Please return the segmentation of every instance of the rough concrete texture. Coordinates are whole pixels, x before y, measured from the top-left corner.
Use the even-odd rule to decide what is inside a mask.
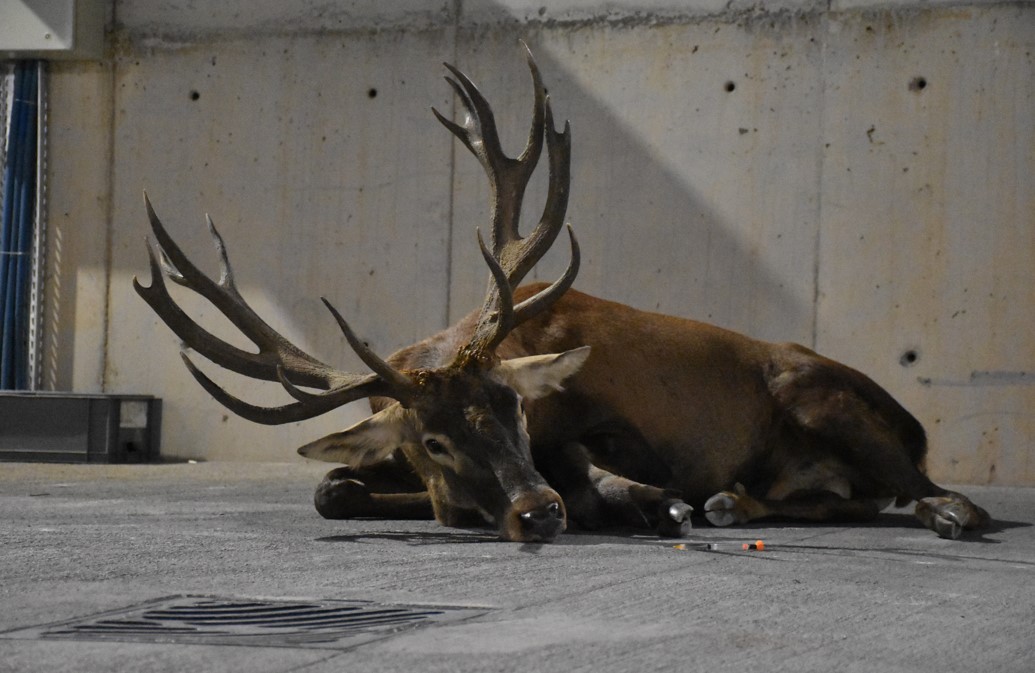
[[[837,671],[1029,672],[1035,664],[1035,528],[1035,489],[972,486],[960,489],[990,510],[998,522],[986,534],[960,542],[939,539],[904,512],[885,513],[873,526],[763,525],[737,529],[696,528],[692,540],[738,542],[763,538],[766,551],[676,551],[673,541],[642,534],[566,534],[549,546],[499,543],[483,532],[443,528],[432,522],[321,520],[311,508],[310,493],[326,466],[299,462],[291,464],[212,463],[145,466],[57,466],[6,464],[0,470],[0,668],[2,672],[213,671],[287,672],[473,671]],[[486,607],[487,614],[468,621],[413,630],[349,650],[46,640],[13,632],[182,593],[231,597],[341,599]]]
[[[606,23],[648,27],[666,23],[708,20],[736,22],[748,18],[763,18],[775,15],[798,16],[861,11],[876,12],[966,8],[980,3],[966,0],[557,0],[421,0],[308,0],[286,3],[269,0],[229,0],[218,3],[198,3],[191,0],[168,0],[159,4],[148,0],[115,0],[113,15],[116,27],[135,39],[143,39],[149,44],[182,44],[203,40],[290,33],[322,33],[376,31],[417,31],[447,27],[468,28],[531,26],[569,27],[579,25]],[[1012,4],[998,0],[985,0],[982,4]]]

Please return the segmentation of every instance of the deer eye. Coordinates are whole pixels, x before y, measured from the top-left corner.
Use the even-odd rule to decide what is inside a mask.
[[[444,455],[448,453],[447,449],[443,442],[431,436],[423,438],[423,445],[428,452],[433,455]]]

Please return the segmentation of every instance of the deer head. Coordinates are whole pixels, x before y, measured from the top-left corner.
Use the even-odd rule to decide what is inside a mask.
[[[504,539],[522,541],[551,540],[565,528],[565,505],[533,467],[522,401],[546,395],[579,368],[588,356],[588,348],[502,361],[495,350],[514,328],[550,307],[572,284],[579,266],[579,248],[570,224],[571,259],[565,273],[555,283],[516,305],[512,293],[553,242],[561,229],[567,205],[570,167],[570,130],[556,131],[549,102],[531,52],[526,53],[534,87],[533,119],[526,146],[517,159],[502,151],[491,107],[468,77],[449,64],[447,78],[467,114],[460,125],[433,111],[438,119],[479,159],[488,176],[491,193],[491,245],[487,246],[478,230],[478,241],[491,276],[478,320],[447,365],[397,370],[367,347],[330,303],[323,299],[349,344],[372,373],[348,373],[326,365],[289,342],[254,312],[237,290],[223,241],[209,219],[209,226],[222,266],[218,282],[208,277],[193,264],[170,237],[145,196],[145,203],[155,242],[148,245],[152,283],[147,288],[134,279],[134,288],[185,344],[184,363],[205,390],[233,412],[256,423],[279,424],[311,418],[363,397],[388,398],[394,402],[354,426],[301,447],[298,452],[307,457],[357,466],[374,463],[402,448],[426,484],[438,519],[451,524],[453,511],[476,511],[495,524]],[[258,407],[229,394],[193,365],[185,350],[192,349],[223,368],[257,379],[279,382],[295,401],[280,407]],[[224,314],[259,350],[248,352],[219,339],[191,319],[172,299],[164,282],[166,277],[204,297]],[[518,230],[523,195],[540,156],[545,141],[549,159],[549,189],[541,220],[526,238]]]

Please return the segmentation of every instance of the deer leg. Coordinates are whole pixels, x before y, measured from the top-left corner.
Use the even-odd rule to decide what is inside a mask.
[[[580,443],[572,442],[553,452],[547,468],[541,470],[547,480],[561,494],[570,519],[583,528],[594,530],[616,525],[623,525],[641,528],[653,528],[663,537],[679,537],[687,534],[691,526],[690,517],[693,508],[684,502],[677,491],[664,489],[630,480],[593,465],[586,447]]]
[[[691,528],[690,515],[694,509],[682,500],[678,491],[660,488],[635,482],[591,465],[589,472],[590,480],[605,504],[606,511],[616,518],[632,524],[653,528],[663,537],[681,537],[687,535]]]
[[[758,498],[746,493],[738,483],[734,491],[723,491],[709,498],[704,505],[706,519],[713,525],[722,527],[767,518],[785,518],[812,521],[841,521],[856,522],[873,520],[891,499],[887,498],[845,498],[835,493],[796,494],[781,500]],[[988,525],[990,518],[986,511],[961,494],[932,485],[944,495],[924,497],[917,500],[915,514],[924,525],[945,538],[956,539],[966,530],[979,529]]]
[[[737,484],[733,491],[723,491],[709,498],[704,505],[706,519],[715,526],[725,526],[746,523],[755,520],[769,518],[785,518],[810,521],[870,521],[876,518],[882,508],[882,503],[875,499],[857,498],[845,498],[835,493],[827,492],[796,493],[780,500],[756,498],[746,493],[743,485]]]
[[[894,496],[904,501],[913,500],[917,502],[915,514],[922,523],[942,537],[952,539],[959,538],[963,531],[984,528],[991,522],[988,513],[963,495],[946,489],[932,482],[910,459],[905,449],[892,430],[869,415],[863,416],[860,410],[860,417],[853,420],[850,427],[859,430],[848,437],[844,435],[838,446],[843,447],[844,456],[861,475],[861,480],[866,481],[865,490],[877,492],[881,495]]]
[[[836,386],[810,385],[806,378],[799,381],[782,382],[774,391],[778,399],[804,432],[810,444],[823,447],[852,469],[853,493],[917,501],[916,515],[923,524],[943,537],[956,539],[966,530],[982,528],[990,522],[989,514],[964,496],[935,485],[918,467],[926,450],[926,441],[920,425],[882,390],[870,382],[872,388],[859,386],[865,392]]]
[[[367,468],[355,468],[345,466],[329,471],[317,487],[314,497],[314,504],[318,512],[326,519],[348,519],[362,517],[393,519],[433,519],[434,515],[429,494],[423,490],[414,490],[414,484],[404,475],[393,480],[387,469]]]

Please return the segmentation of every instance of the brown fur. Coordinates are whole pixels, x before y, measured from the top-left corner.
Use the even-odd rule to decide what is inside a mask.
[[[932,484],[921,471],[927,444],[922,426],[882,388],[859,372],[796,344],[769,344],[704,323],[639,310],[570,290],[547,312],[521,325],[497,348],[500,359],[565,351],[589,344],[591,356],[563,390],[528,404],[528,425],[535,466],[564,498],[573,519],[594,527],[636,519],[658,522],[649,506],[667,503],[675,491],[720,524],[773,516],[815,519],[864,519],[877,515],[879,500],[948,498],[963,515],[949,522],[947,537],[988,522],[987,514],[964,498]],[[446,365],[474,327],[477,315],[471,314],[454,326],[389,358],[394,367],[412,370]],[[410,465],[430,486],[435,482],[434,467],[417,454]],[[518,302],[544,286],[523,286],[516,294]],[[372,400],[375,412],[389,401]]]

